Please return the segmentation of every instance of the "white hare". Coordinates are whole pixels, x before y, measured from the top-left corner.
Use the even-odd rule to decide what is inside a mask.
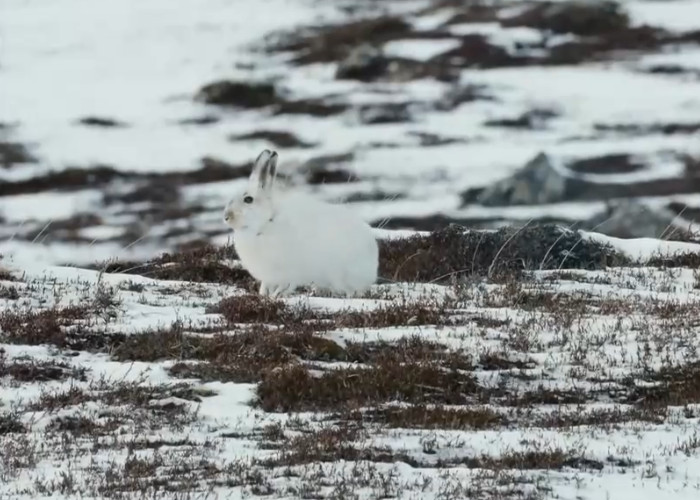
[[[297,192],[275,189],[275,182],[278,154],[265,149],[256,159],[246,191],[229,202],[224,211],[224,221],[234,230],[233,242],[242,264],[254,278],[260,281],[260,294],[276,297],[289,293],[299,286],[308,286],[344,295],[356,295],[366,290],[376,281],[378,266],[378,243],[369,225],[343,205],[326,203]]]

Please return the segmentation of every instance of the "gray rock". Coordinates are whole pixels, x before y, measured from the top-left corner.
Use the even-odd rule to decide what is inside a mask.
[[[280,99],[273,84],[264,82],[252,82],[221,80],[206,85],[200,89],[195,98],[209,104],[233,106],[244,108],[258,108],[276,104]]]
[[[520,170],[508,178],[502,180],[490,187],[485,188],[477,198],[477,202],[486,206],[498,206],[543,204],[559,202],[566,200],[567,194],[568,179],[554,167],[546,154],[540,153]]]
[[[386,103],[382,104],[376,104],[360,106],[358,110],[359,118],[360,122],[364,124],[380,124],[410,122],[413,118],[410,109],[410,103]]]
[[[687,228],[682,227],[682,222],[673,211],[665,207],[652,208],[634,199],[625,199],[610,204],[606,211],[593,217],[584,224],[586,228],[608,235],[623,238],[658,238],[663,236],[664,239],[688,239],[689,235]]]
[[[5,142],[0,140],[0,167],[5,168],[9,168],[15,164],[30,163],[36,163],[37,159],[33,156],[25,145],[17,142]]]

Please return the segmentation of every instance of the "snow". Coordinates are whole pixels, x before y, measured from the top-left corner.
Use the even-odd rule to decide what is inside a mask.
[[[410,58],[425,61],[435,56],[453,49],[459,47],[460,43],[458,40],[452,40],[448,39],[440,40],[413,40],[407,39],[405,40],[396,40],[385,44],[383,48],[385,53],[390,56]]]
[[[122,172],[159,173],[193,170],[205,155],[238,164],[250,161],[267,141],[230,141],[229,136],[259,130],[291,131],[315,147],[283,149],[279,172],[295,176],[304,162],[323,155],[354,154],[345,167],[361,177],[361,182],[322,186],[294,186],[326,199],[377,192],[387,195],[351,205],[366,221],[441,214],[457,218],[527,220],[548,217],[580,221],[605,208],[605,200],[526,207],[461,207],[461,193],[505,178],[544,150],[556,164],[608,154],[634,154],[645,166],[637,173],[586,177],[603,182],[651,181],[681,174],[680,154],[700,154],[697,134],[627,136],[595,132],[594,125],[696,123],[700,114],[700,85],[693,75],[653,75],[638,71],[662,63],[700,70],[699,50],[693,45],[580,66],[470,69],[461,72],[460,84],[481,85],[492,99],[469,102],[445,113],[433,104],[452,88],[448,83],[425,79],[406,83],[335,81],[335,63],[290,66],[287,55],[265,54],[263,38],[272,32],[385,10],[408,15],[416,30],[435,30],[454,15],[450,7],[418,15],[428,1],[371,2],[354,13],[343,12],[342,3],[305,0],[183,0],[179,2],[123,0],[3,0],[1,9],[0,121],[16,125],[7,135],[29,146],[40,162],[0,170],[0,182],[19,182],[47,172],[104,163]],[[343,328],[322,334],[342,347],[351,342],[393,342],[420,337],[475,356],[493,352],[534,363],[532,369],[474,370],[475,379],[486,386],[593,391],[605,388],[602,398],[579,405],[535,405],[531,415],[590,413],[601,409],[628,410],[606,396],[643,372],[674,362],[696,362],[698,349],[697,318],[680,327],[673,308],[700,304],[697,270],[634,267],[599,270],[536,271],[516,295],[500,283],[474,282],[463,291],[436,284],[396,283],[375,287],[381,299],[339,299],[298,295],[284,300],[289,307],[307,306],[331,313],[348,310],[366,311],[396,301],[416,301],[456,296],[463,302],[455,313],[475,319],[461,326],[408,325],[389,328]],[[221,326],[220,335],[240,334],[242,325],[227,325],[210,307],[242,290],[231,285],[156,280],[132,274],[106,274],[78,267],[109,259],[142,261],[168,249],[177,239],[159,239],[173,228],[202,231],[217,245],[231,242],[221,219],[221,208],[245,179],[181,186],[184,203],[202,203],[208,211],[148,228],[146,237],[132,245],[120,239],[137,217],[123,213],[123,206],[104,206],[99,188],[68,192],[57,190],[3,196],[0,205],[1,266],[19,280],[0,283],[0,315],[91,302],[98,287],[113,287],[118,302],[113,319],[93,318],[86,325],[92,334],[133,335],[183,324],[187,335],[211,335],[194,329]],[[441,458],[499,456],[514,450],[552,449],[576,450],[605,464],[602,470],[510,471],[505,475],[456,465],[442,469],[338,460],[262,471],[279,490],[268,498],[294,497],[284,487],[299,487],[323,473],[328,484],[355,484],[361,498],[394,497],[441,498],[466,486],[497,488],[547,486],[547,494],[564,500],[633,497],[648,500],[660,495],[694,500],[700,487],[700,459],[697,442],[698,404],[670,409],[660,423],[636,421],[608,426],[583,425],[557,429],[536,426],[505,405],[491,404],[486,407],[521,420],[497,430],[373,429],[368,444],[403,452],[427,464]],[[264,448],[257,436],[266,424],[302,422],[309,429],[324,426],[325,413],[268,413],[252,406],[256,384],[175,379],[168,370],[177,360],[119,362],[110,354],[35,345],[1,343],[4,360],[58,361],[88,369],[88,381],[17,381],[0,378],[0,414],[73,384],[86,390],[100,381],[158,385],[187,382],[214,392],[195,403],[175,396],[153,401],[153,405],[182,404],[197,411],[197,420],[181,429],[120,430],[99,439],[114,441],[114,449],[91,453],[93,444],[73,437],[69,453],[44,432],[56,415],[99,415],[106,409],[95,401],[53,413],[27,411],[21,418],[31,431],[20,436],[44,445],[37,466],[0,483],[0,497],[38,499],[37,480],[60,480],[70,470],[79,483],[91,469],[105,478],[110,463],[124,464],[130,441],[189,438],[199,444],[215,440],[217,463],[275,457],[279,450]],[[223,79],[272,80],[290,99],[332,97],[353,106],[411,102],[412,122],[369,126],[359,123],[355,110],[326,118],[224,109],[192,100],[201,85]],[[452,39],[398,39],[383,46],[388,55],[426,60],[457,46],[461,35],[480,34],[511,51],[541,40],[540,32],[526,28],[503,28],[494,22],[451,25]],[[649,24],[677,32],[700,29],[700,2],[689,0],[625,2],[635,24]],[[700,245],[646,238],[628,240],[582,231],[583,238],[611,245],[636,261],[700,252]],[[528,309],[517,301],[525,295],[548,294],[612,307],[619,302],[631,310],[607,315],[590,306],[580,317]],[[81,241],[53,241],[41,229],[78,214],[97,214],[104,223],[78,230]],[[516,117],[535,108],[551,109],[559,114],[539,130],[515,130],[484,125],[490,120]],[[123,121],[127,126],[108,129],[85,127],[76,121],[90,115]],[[655,207],[674,201],[700,205],[699,193],[642,199]],[[221,483],[209,491],[223,498],[250,498],[252,491]],[[429,147],[420,144],[419,132],[457,141]],[[348,368],[349,362],[309,361],[316,371]],[[427,233],[377,229],[377,237],[391,239]],[[220,119],[208,126],[182,125],[181,120],[206,116]],[[633,459],[637,465],[618,467],[607,457]],[[358,475],[373,474],[373,483],[358,485]],[[24,231],[40,234],[34,242],[16,236]],[[435,440],[436,455],[422,451],[429,440]],[[166,457],[178,448],[166,445],[157,451]],[[378,484],[383,480],[396,490],[386,495]],[[654,308],[671,310],[665,318],[655,317]],[[572,38],[564,35],[549,40],[555,44]],[[145,457],[153,450],[133,450]],[[10,287],[22,296],[12,300]]]
[[[46,192],[3,197],[0,213],[7,221],[16,222],[24,222],[34,220],[48,220],[48,218],[68,218],[77,213],[89,213],[94,211],[102,199],[102,194],[95,189],[78,193]]]
[[[684,47],[681,49],[669,50],[661,53],[645,55],[640,58],[639,66],[645,68],[657,65],[668,65],[679,66],[683,69],[700,71],[700,49],[693,47]]]
[[[225,155],[228,147],[219,135],[211,133],[193,133],[191,128],[177,125],[175,121],[203,114],[205,108],[191,100],[193,92],[204,83],[218,79],[255,76],[262,61],[252,53],[240,49],[259,42],[262,34],[301,22],[330,11],[304,2],[285,0],[261,0],[245,6],[245,16],[241,15],[242,3],[223,0],[185,0],[176,7],[168,0],[157,0],[148,2],[109,0],[97,3],[86,0],[27,1],[7,0],[3,5],[0,31],[3,35],[3,64],[0,82],[0,107],[3,111],[3,120],[21,123],[23,137],[39,144],[39,155],[53,165],[112,162],[125,169],[148,170],[167,168],[186,169],[194,166],[203,150]],[[128,123],[128,128],[105,131],[86,129],[74,124],[78,118],[97,115],[112,118]],[[66,31],[65,24],[57,21],[70,12],[72,29]],[[236,68],[252,63],[257,67],[249,71]],[[243,113],[232,117],[245,121],[250,117]]]
[[[394,474],[407,491],[425,498],[441,498],[436,490],[457,484],[490,485],[480,471],[457,465],[447,468],[430,468],[436,461],[486,456],[495,459],[510,453],[561,449],[603,464],[602,470],[513,470],[520,480],[501,476],[502,484],[544,485],[556,497],[589,499],[632,492],[641,499],[653,484],[677,498],[693,498],[700,481],[700,458],[693,440],[698,418],[684,416],[687,412],[700,410],[698,405],[672,409],[662,423],[636,421],[609,426],[579,425],[562,429],[515,424],[496,429],[474,430],[375,428],[365,444],[413,457],[423,465],[416,467],[400,462],[376,465],[375,474]],[[509,352],[510,357],[533,361],[535,368],[519,371],[520,377],[507,379],[508,384],[517,384],[524,390],[540,386],[556,389],[596,390],[606,384],[613,390],[617,380],[627,380],[641,360],[645,334],[632,326],[644,320],[653,331],[664,326],[646,312],[645,304],[699,303],[693,269],[674,270],[622,268],[604,271],[574,270],[577,280],[555,279],[556,271],[537,272],[541,285],[525,282],[523,292],[545,290],[574,297],[580,292],[603,301],[622,299],[631,304],[641,300],[633,314],[621,318],[587,314],[570,328],[571,340],[562,340],[560,326],[545,324],[533,334],[528,352]],[[127,457],[116,443],[174,441],[187,437],[205,450],[204,443],[224,434],[230,435],[213,451],[221,462],[276,457],[277,450],[261,448],[256,437],[267,424],[323,426],[315,413],[266,413],[250,406],[256,395],[255,384],[208,382],[170,378],[167,369],[173,362],[116,362],[105,354],[78,353],[69,357],[48,347],[1,344],[7,361],[29,356],[35,361],[57,359],[88,370],[89,380],[0,386],[0,401],[6,406],[20,406],[52,391],[72,386],[90,390],[94,382],[109,383],[163,384],[190,382],[198,389],[212,392],[197,403],[173,395],[148,402],[151,407],[183,406],[196,411],[196,421],[179,431],[170,428],[114,437],[114,450],[85,455],[70,465],[78,481],[97,464],[122,463]],[[63,305],[82,300],[85,292],[100,283],[118,287],[121,304],[113,323],[101,326],[107,331],[135,333],[182,318],[203,319],[205,306],[238,291],[232,287],[205,283],[206,294],[190,292],[186,283],[165,282],[137,276],[103,274],[94,271],[26,263],[21,270],[28,285],[24,292],[42,308],[51,306],[53,293],[59,288]],[[474,354],[502,352],[509,338],[509,327],[495,325],[486,329],[471,323],[463,327],[408,326],[382,329],[342,329],[323,335],[342,346],[350,342],[391,342],[418,337]],[[503,291],[503,285],[489,284],[489,290],[470,294],[459,314],[506,319],[509,325],[529,325],[539,314],[506,306],[483,305]],[[598,411],[628,411],[631,406],[602,400],[580,405],[538,405],[524,416],[512,413],[506,405],[471,405],[470,409],[485,408],[519,419],[550,415],[581,415]],[[265,470],[281,489],[308,480],[308,472],[326,466],[329,482],[351,477],[361,462],[339,461],[331,463],[315,463],[295,467],[297,474],[278,474],[278,470]],[[68,459],[59,455],[44,458],[36,468],[0,486],[0,493],[18,498],[13,488],[32,488],[36,480],[57,477]],[[690,246],[676,243],[641,240],[626,242],[590,233],[584,236],[612,244],[637,256],[667,252],[700,251],[700,245]],[[32,427],[31,439],[49,439],[44,433],[51,420],[59,415],[104,415],[105,409],[98,403],[92,402],[54,413],[40,412],[25,415],[24,422]],[[332,311],[374,308],[381,302],[373,299],[339,299],[298,296],[286,300],[291,307],[306,306]],[[651,368],[670,359],[679,361],[695,352],[697,338],[679,338],[644,357],[644,366]],[[386,286],[399,301],[442,296],[451,292],[449,286],[397,284]],[[498,384],[508,373],[475,369],[475,376],[483,385]],[[227,498],[234,498],[243,491],[232,484],[219,490]],[[347,363],[315,362],[318,369],[342,369]],[[157,447],[164,461],[179,448],[175,445]],[[595,379],[579,380],[570,375],[574,369],[588,371]],[[136,294],[119,286],[133,281],[146,287]],[[416,487],[418,476],[430,478],[429,489]],[[597,349],[578,350],[589,342],[600,343]],[[629,461],[632,465],[619,467],[608,459]],[[151,451],[138,448],[132,452],[146,458]],[[79,448],[82,442],[77,437],[73,445]],[[610,282],[592,284],[604,277]],[[285,498],[277,493],[267,498]],[[435,453],[423,452],[428,445]],[[187,306],[194,300],[201,304]]]
[[[653,257],[671,257],[688,253],[700,253],[700,244],[672,241],[668,241],[650,238],[636,238],[626,239],[616,238],[597,233],[583,233],[585,237],[591,240],[603,243],[607,243],[618,249],[633,259],[641,261],[647,260]]]
[[[675,32],[690,31],[697,30],[700,26],[700,4],[694,0],[655,0],[633,1],[627,0],[624,5],[630,13],[633,23],[637,25],[646,25],[658,26]]]

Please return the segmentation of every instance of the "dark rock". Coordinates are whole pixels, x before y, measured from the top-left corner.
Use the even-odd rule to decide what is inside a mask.
[[[63,241],[72,242],[89,243],[92,239],[88,239],[81,235],[81,231],[86,228],[104,225],[103,219],[96,214],[88,213],[77,213],[66,219],[52,219],[50,224],[46,226],[40,226],[21,235],[20,237],[29,241],[33,241],[41,237],[43,241]]]
[[[147,202],[159,205],[170,205],[180,202],[180,191],[178,186],[172,182],[163,182],[161,178],[143,182],[139,182],[125,190],[119,192],[115,192],[108,190],[103,193],[103,204],[108,205],[116,203],[122,203],[127,204],[143,202]]]
[[[460,67],[487,68],[503,67],[524,65],[531,61],[526,57],[520,57],[512,55],[504,48],[490,43],[484,35],[473,34],[461,37],[461,45],[455,49],[449,50],[437,56],[433,57],[430,61],[435,62],[441,62],[447,65]]]
[[[694,178],[692,179],[700,178],[700,157],[694,157],[690,155],[685,155],[681,158],[684,164],[684,173],[686,178]]]
[[[627,135],[639,135],[662,134],[666,135],[681,134],[692,134],[700,131],[700,122],[692,122],[688,123],[663,123],[641,124],[636,123],[624,124],[594,124],[595,131],[606,132],[612,132]]]
[[[700,206],[690,206],[684,203],[678,202],[672,202],[668,204],[667,208],[677,215],[682,217],[686,220],[694,222],[700,222]]]
[[[449,6],[457,11],[444,25],[448,25],[471,23],[477,23],[498,22],[499,18],[498,14],[499,10],[498,4],[494,4],[478,2],[463,2],[451,2]],[[437,3],[438,7],[442,7],[441,3]]]
[[[700,43],[700,30],[692,30],[680,34],[671,41],[674,43]]]
[[[445,93],[435,105],[435,108],[441,111],[449,111],[454,109],[463,104],[481,100],[494,100],[486,91],[486,87],[482,85],[458,85],[453,87]]]
[[[20,143],[12,142],[0,142],[0,167],[8,168],[16,164],[27,163],[35,163],[37,160],[29,151],[26,146]]]
[[[548,121],[560,115],[554,111],[547,109],[532,109],[515,118],[496,119],[485,122],[485,125],[491,127],[502,127],[528,129],[532,130],[545,128]]]
[[[359,108],[359,118],[362,123],[369,124],[403,123],[412,121],[412,116],[409,109],[410,103],[386,103],[382,104],[364,105]]]
[[[404,58],[390,58],[386,73],[383,80],[394,82],[406,82],[417,79],[426,78],[432,78],[438,81],[446,83],[454,83],[459,81],[460,75],[460,68],[445,64],[443,61],[425,62]]]
[[[279,99],[273,84],[269,83],[239,82],[226,80],[222,80],[205,85],[197,94],[196,99],[200,100],[208,104],[213,104],[235,106],[245,108],[258,108],[272,105],[277,103]]]
[[[630,155],[626,154],[612,154],[602,156],[577,160],[567,165],[568,169],[577,173],[606,174],[615,174],[635,172],[644,169],[644,164]]]
[[[303,169],[306,173],[306,183],[311,184],[343,183],[352,182],[357,182],[359,179],[355,174],[343,167],[351,162],[354,157],[352,153],[345,154],[322,156],[310,159],[303,165]]]
[[[323,170],[316,169],[307,173],[306,180],[308,184],[316,185],[320,184],[343,183],[356,182],[360,180],[355,174],[347,170],[341,169]]]
[[[666,74],[670,75],[685,74],[692,71],[680,65],[668,64],[658,64],[656,65],[652,65],[646,68],[644,71],[653,74]]]
[[[494,218],[490,219],[484,218],[480,219],[451,217],[443,214],[437,214],[419,217],[402,216],[380,219],[372,222],[371,225],[375,227],[381,227],[385,229],[406,229],[420,231],[435,231],[442,230],[452,225],[460,226],[466,228],[485,228],[490,227],[490,224],[498,220]]]
[[[518,15],[500,20],[503,26],[525,26],[560,34],[571,33],[582,36],[601,35],[626,29],[629,25],[629,17],[617,2],[605,0],[575,0],[562,2],[547,2],[537,3]]]
[[[51,172],[32,178],[14,182],[0,182],[0,196],[33,193],[54,190],[62,190],[69,191],[91,187],[99,187],[119,178],[125,178],[124,174],[108,166],[98,165],[91,168],[69,168],[61,171]]]
[[[566,200],[567,190],[567,179],[551,163],[547,155],[541,153],[509,178],[504,179],[485,189],[478,197],[478,202],[486,206],[527,205],[552,203]]]
[[[78,120],[78,123],[82,125],[106,128],[119,128],[127,126],[125,123],[109,118],[93,116],[87,116],[89,117],[84,117]]]
[[[60,171],[48,173],[22,181],[0,183],[0,196],[33,193],[49,190],[71,191],[89,188],[101,188],[115,181],[137,183],[141,182],[171,184],[177,186],[222,181],[245,177],[249,176],[252,169],[252,162],[241,165],[233,165],[221,160],[205,156],[201,161],[202,165],[200,169],[183,172],[171,172],[160,174],[148,174],[119,171],[110,166],[98,165],[88,168],[70,168]]]
[[[436,135],[438,134],[423,132],[409,132],[408,135],[414,136],[418,138],[421,146],[426,147],[432,147],[445,145],[455,143],[461,142],[465,142],[464,139],[457,138],[453,137],[447,137]]]
[[[386,74],[389,62],[380,49],[368,44],[363,44],[354,48],[338,65],[335,75],[337,79],[345,79],[358,80],[364,82],[368,82],[377,80]]]
[[[217,123],[221,120],[219,117],[212,115],[204,115],[197,117],[187,118],[177,121],[181,125],[208,125]]]
[[[356,80],[364,82],[381,81],[403,82],[421,78],[434,78],[440,81],[453,82],[458,80],[459,72],[447,65],[415,60],[410,58],[390,57],[383,53],[380,46],[389,41],[393,40],[428,36],[424,32],[414,33],[410,25],[401,18],[384,16],[374,19],[366,19],[343,24],[318,27],[302,30],[271,45],[270,51],[291,51],[297,54],[293,62],[297,64],[304,64],[337,62],[336,78]],[[434,33],[436,37],[445,38],[446,33]]]
[[[677,224],[677,214],[665,207],[653,208],[633,199],[628,199],[611,203],[606,211],[593,217],[584,224],[584,226],[601,233],[620,238],[659,238],[681,240],[687,240],[692,237],[686,229]]]
[[[531,205],[553,203],[567,201],[596,200],[605,200],[617,198],[632,198],[646,196],[662,196],[686,193],[694,193],[700,191],[700,170],[686,169],[686,176],[639,182],[619,183],[594,181],[587,179],[581,174],[570,171],[572,175],[567,175],[565,170],[560,171],[553,166],[545,154],[540,153],[537,157],[511,176],[484,188],[475,201],[486,206]],[[578,168],[603,168],[615,161],[615,156],[586,159],[578,161]],[[631,164],[618,168],[632,168],[633,160],[629,160]],[[468,198],[464,193],[463,199]]]
[[[260,140],[265,140],[269,142],[273,145],[279,148],[309,148],[314,146],[314,144],[303,141],[293,134],[285,131],[262,130],[246,134],[233,136],[229,137],[233,141]]]
[[[164,174],[183,184],[201,183],[221,181],[235,179],[249,176],[252,170],[252,163],[248,163],[241,165],[233,165],[220,159],[209,157],[204,157],[201,161],[202,167],[195,171],[180,173]]]
[[[486,188],[482,187],[475,187],[467,189],[460,194],[461,202],[461,206],[463,207],[467,205],[475,204],[479,202],[479,198],[482,194]]]
[[[341,113],[348,109],[348,105],[341,103],[335,103],[329,102],[319,99],[302,99],[304,100],[282,101],[275,108],[275,114],[304,114],[319,117],[326,117],[336,115]]]

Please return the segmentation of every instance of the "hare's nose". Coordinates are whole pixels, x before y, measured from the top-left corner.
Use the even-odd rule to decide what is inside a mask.
[[[233,214],[230,212],[226,212],[224,216],[224,220],[227,222],[230,222],[232,219],[233,221]]]

